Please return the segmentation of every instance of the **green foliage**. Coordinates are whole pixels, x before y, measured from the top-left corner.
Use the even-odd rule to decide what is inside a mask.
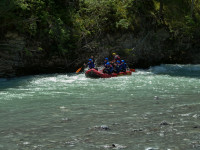
[[[38,51],[43,51],[43,48],[42,47],[38,47]]]
[[[116,22],[116,27],[119,28],[120,28],[120,27],[124,29],[128,29],[130,25],[130,24],[129,20],[125,19],[121,19],[121,20],[118,21],[120,22]]]
[[[25,52],[26,56],[30,56],[31,58],[32,54],[27,48],[26,49],[25,47]]]
[[[10,27],[15,32],[17,31],[21,35],[26,36],[28,40],[33,40],[38,41],[41,43],[40,47],[47,49],[51,51],[61,51],[62,54],[73,48],[73,44],[71,44],[72,36],[72,32],[73,22],[72,20],[73,16],[69,13],[76,9],[69,5],[73,2],[67,1],[46,0],[4,0],[0,2],[0,7],[2,11],[0,13],[0,19],[3,20],[3,26],[0,25],[0,29],[4,29],[11,30]],[[3,34],[0,35],[3,36]],[[7,3],[7,8],[6,6]]]
[[[191,39],[198,39],[200,36],[199,29],[200,31],[200,1],[195,0],[193,5],[192,0],[115,0],[39,0],[0,0],[0,18],[1,22],[0,27],[1,34],[0,37],[3,38],[7,31],[11,31],[18,32],[19,35],[24,36],[30,41],[36,41],[41,44],[40,47],[51,52],[55,52],[72,54],[77,45],[81,46],[82,41],[85,39],[92,38],[107,33],[124,32],[129,31],[137,33],[159,28],[160,27],[167,27],[172,35],[171,39],[180,39],[184,37],[188,37]]]
[[[79,25],[81,34],[85,36],[98,34],[104,32],[116,32],[117,30],[130,29],[130,25],[131,25],[129,18],[127,16],[127,8],[126,10],[127,3],[119,0],[100,0],[102,1],[94,0],[86,0],[80,2],[80,9],[76,15],[75,18],[77,24]]]
[[[0,38],[3,38],[2,34],[3,35],[4,35],[6,31],[6,29],[10,30],[10,28],[12,28],[10,25],[11,22],[16,23],[16,14],[12,12],[14,9],[14,0],[1,0],[0,3],[0,27],[1,31]],[[8,26],[9,24],[9,28],[6,28],[6,26]]]
[[[194,12],[191,12],[193,6],[192,5],[192,1],[188,0],[182,0],[172,1],[168,0],[163,2],[165,7],[164,6],[165,21],[169,28],[174,34],[176,38],[186,37],[195,38],[196,33],[198,33],[199,29],[199,15],[200,10],[199,6],[200,6],[199,2],[197,0],[194,6]],[[192,18],[191,13],[193,13],[194,14]]]

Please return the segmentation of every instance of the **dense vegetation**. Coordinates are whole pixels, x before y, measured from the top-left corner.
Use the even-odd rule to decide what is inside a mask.
[[[14,33],[21,37],[24,37],[26,43],[26,47],[34,47],[38,50],[46,50],[49,54],[56,53],[63,55],[68,56],[68,59],[74,59],[78,57],[80,49],[89,41],[103,37],[105,34],[122,33],[132,32],[137,38],[144,35],[150,31],[157,31],[158,29],[165,28],[170,35],[168,39],[163,42],[166,44],[164,55],[167,55],[166,62],[177,62],[182,60],[189,51],[196,53],[199,48],[198,40],[200,39],[200,2],[197,0],[0,0],[0,33],[0,40],[3,41],[8,38],[10,38],[9,33]],[[160,37],[155,36],[154,40]]]
[[[30,44],[37,44],[39,49],[44,49],[50,51],[59,51],[64,53],[75,47],[75,43],[71,37],[72,35],[73,37],[72,30],[73,23],[71,19],[73,15],[74,11],[75,3],[71,6],[71,3],[63,0],[58,1],[50,0],[2,0],[0,6],[2,11],[0,15],[1,25],[0,24],[1,32],[1,38],[5,38],[3,37],[9,32],[7,31],[13,32],[17,32],[21,36],[26,37],[27,43],[30,47]]]

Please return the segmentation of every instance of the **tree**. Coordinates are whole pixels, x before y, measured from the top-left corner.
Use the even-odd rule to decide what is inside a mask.
[[[162,23],[164,21],[163,10],[163,0],[160,0],[160,4],[159,13],[159,17]]]
[[[14,7],[14,3],[13,0],[1,0],[0,3],[0,17],[6,16]]]
[[[195,0],[192,0],[191,9],[191,14],[190,12],[191,19],[193,17],[193,13],[194,5]]]

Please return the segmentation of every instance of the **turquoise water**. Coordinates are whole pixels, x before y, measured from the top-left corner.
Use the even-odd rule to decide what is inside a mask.
[[[200,150],[200,65],[160,65],[162,66],[153,67],[148,70],[139,70],[131,76],[124,76],[115,78],[103,79],[93,79],[85,78],[84,74],[64,74],[42,75],[31,76],[9,79],[0,79],[0,150],[93,150],[116,149],[139,150]]]

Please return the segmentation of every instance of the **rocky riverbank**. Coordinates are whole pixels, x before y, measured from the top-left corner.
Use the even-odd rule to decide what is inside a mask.
[[[97,64],[101,65],[105,57],[112,59],[111,53],[115,52],[118,53],[123,60],[124,58],[131,68],[148,68],[152,66],[163,64],[200,64],[200,54],[199,50],[200,48],[197,43],[189,41],[188,42],[184,36],[181,41],[173,41],[172,36],[167,28],[163,27],[155,31],[153,30],[145,31],[141,31],[141,33],[135,34],[131,32],[120,32],[111,34],[107,33],[99,38],[95,38],[89,42],[84,44],[84,48],[79,53],[86,56],[83,57],[89,57],[89,54],[96,56]],[[84,60],[79,60],[82,61]]]
[[[153,30],[136,35],[133,33],[124,33],[106,34],[99,38],[94,38],[87,43],[82,44],[80,48],[76,50],[76,54],[72,57],[69,53],[68,56],[57,53],[52,53],[42,49],[35,46],[28,47],[26,41],[24,38],[12,35],[11,39],[8,34],[8,39],[0,42],[0,78],[5,77],[13,77],[17,76],[37,74],[46,73],[55,73],[74,72],[84,63],[86,63],[88,58],[92,55],[95,57],[96,63],[97,65],[101,65],[105,57],[112,59],[111,52],[115,52],[120,55],[122,59],[125,59],[128,64],[130,68],[147,68],[151,66],[167,63],[177,63],[184,64],[188,63],[192,64],[196,64],[200,63],[200,55],[198,52],[198,47],[193,48],[189,42],[185,42],[179,43],[174,47],[173,43],[169,40],[170,34],[166,29],[162,28],[154,32]]]
[[[54,55],[50,55],[46,52],[44,50],[40,50],[32,48],[27,49],[25,45],[25,41],[22,39],[15,39],[17,40],[13,40],[1,41],[0,54],[0,78],[5,77],[13,77],[17,76],[28,75],[46,73],[54,73],[69,72],[74,70],[69,66],[72,65],[66,59],[64,56],[59,56],[55,54]]]
[[[55,56],[48,57],[46,53],[42,51],[29,51],[29,53],[28,55],[26,51],[16,51],[12,50],[14,51],[1,51],[0,54],[0,77],[12,77],[26,75],[37,74],[46,73],[67,72],[72,71],[67,64],[66,60],[63,58],[59,57],[55,55]]]

